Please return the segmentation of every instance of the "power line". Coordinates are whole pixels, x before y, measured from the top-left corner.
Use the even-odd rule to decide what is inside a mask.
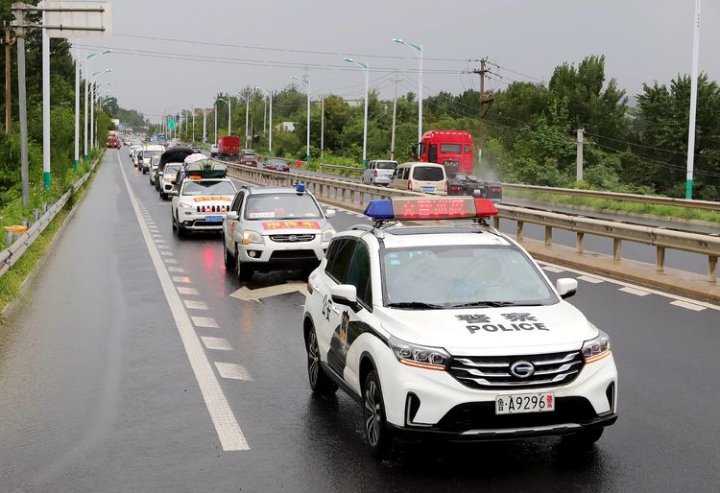
[[[293,49],[283,48],[276,48],[252,45],[240,45],[236,44],[174,38],[168,38],[156,36],[137,35],[122,33],[114,33],[114,36],[136,39],[171,42],[184,44],[214,46],[218,47],[237,48],[264,51],[331,56],[338,56],[342,57],[347,56],[383,59],[406,60],[415,59],[407,56],[397,56],[370,54],[326,51]],[[462,62],[467,60],[460,58],[424,57],[424,60],[446,62]]]

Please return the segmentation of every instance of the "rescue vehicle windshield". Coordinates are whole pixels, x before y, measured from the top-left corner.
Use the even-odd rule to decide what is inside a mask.
[[[453,309],[478,307],[531,306],[550,305],[559,301],[552,289],[532,262],[518,250],[510,246],[486,245],[433,245],[419,247],[387,249],[383,257],[383,283],[388,307],[411,309]]]
[[[231,182],[224,180],[210,180],[192,181],[185,181],[183,188],[182,195],[193,196],[233,196],[236,192]]]
[[[283,193],[279,194],[265,194],[251,195],[247,200],[247,204],[245,210],[245,219],[250,220],[281,219],[294,219],[298,218],[311,219],[319,219],[323,217],[320,209],[315,201],[310,195],[293,193]]]

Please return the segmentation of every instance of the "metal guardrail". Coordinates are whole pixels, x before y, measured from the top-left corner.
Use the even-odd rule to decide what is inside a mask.
[[[508,183],[501,183],[504,190],[513,190],[530,192],[549,193],[559,195],[563,195],[610,200],[621,200],[623,201],[657,205],[666,205],[684,208],[700,209],[720,212],[720,202],[684,199],[652,195],[628,194],[624,193],[551,187]],[[335,165],[319,164],[320,168],[358,173],[362,173],[364,169],[355,167]]]
[[[665,267],[665,253],[668,249],[693,253],[707,256],[708,262],[707,280],[711,283],[717,283],[717,266],[720,253],[720,236],[683,232],[581,217],[497,204],[500,215],[494,219],[497,228],[501,219],[516,221],[516,238],[522,241],[525,222],[545,226],[545,245],[551,245],[553,229],[562,229],[576,233],[576,251],[583,254],[585,234],[613,238],[613,258],[621,259],[622,241],[628,241],[656,247],[656,269],[662,272]],[[267,186],[292,186],[299,182],[304,182],[315,195],[323,201],[339,205],[361,213],[371,199],[398,196],[424,196],[425,194],[368,185],[329,178],[304,175],[297,175],[248,167],[227,162],[230,176],[247,182]]]
[[[37,239],[63,208],[71,197],[88,179],[102,157],[102,154],[91,166],[89,171],[74,183],[71,189],[61,196],[59,200],[49,207],[45,213],[35,222],[8,248],[0,252],[0,278],[15,264],[16,264],[25,252]]]

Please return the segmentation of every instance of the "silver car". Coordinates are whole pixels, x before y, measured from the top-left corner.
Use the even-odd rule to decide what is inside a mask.
[[[390,181],[395,169],[398,165],[397,161],[387,160],[373,160],[369,162],[362,176],[362,183],[365,184],[378,186],[381,185],[385,186],[389,185]]]

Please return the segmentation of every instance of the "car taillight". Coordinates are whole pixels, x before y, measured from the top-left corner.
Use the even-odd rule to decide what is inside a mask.
[[[407,185],[407,190],[412,190],[413,188],[412,184],[412,180],[408,180]]]
[[[448,180],[445,180],[445,190],[447,191],[449,187],[449,183]]]

